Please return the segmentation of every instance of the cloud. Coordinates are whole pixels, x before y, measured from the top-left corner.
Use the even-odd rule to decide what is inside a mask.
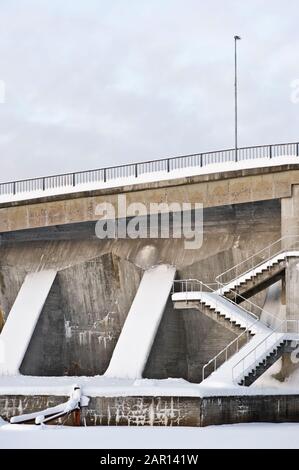
[[[248,2],[213,0],[209,2],[194,0],[82,0],[65,1],[51,0],[2,0],[0,7],[0,79],[6,83],[5,103],[0,105],[0,129],[1,181],[6,180],[110,165],[147,159],[225,148],[233,146],[233,35],[239,33],[242,37],[239,47],[239,101],[240,145],[251,145],[281,141],[299,140],[297,129],[299,106],[292,103],[290,83],[299,77],[297,55],[299,40],[297,28],[298,8],[297,1],[271,1],[255,0]]]

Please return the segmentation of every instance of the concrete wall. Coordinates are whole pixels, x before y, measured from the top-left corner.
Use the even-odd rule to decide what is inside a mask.
[[[281,217],[282,237],[289,237],[282,241],[282,247],[288,249],[293,245],[294,249],[299,250],[299,185],[294,185],[292,188],[292,197],[284,198],[281,201]],[[295,318],[299,319],[299,294],[298,289],[299,277],[298,260],[295,258],[290,258],[287,263],[286,270],[285,286],[286,300],[286,311],[288,319]]]
[[[299,422],[299,395],[259,395],[255,396],[225,396],[198,398],[194,397],[91,397],[88,407],[81,409],[81,425],[91,426],[96,425],[134,425],[177,426],[203,426],[225,424],[257,422]],[[12,416],[37,411],[64,402],[67,397],[31,396],[11,396],[0,396],[0,416],[8,421]],[[64,424],[69,425],[75,425],[71,415]],[[62,422],[63,418],[58,420],[54,424]]]
[[[22,366],[22,373],[32,375],[90,375],[103,373],[108,365],[115,344],[139,283],[143,270],[153,264],[166,263],[177,265],[178,278],[197,278],[207,282],[213,282],[216,275],[280,237],[280,201],[266,201],[204,209],[204,242],[202,248],[195,250],[186,250],[183,241],[178,239],[142,240],[98,240],[94,234],[94,223],[75,224],[12,232],[3,235],[0,247],[0,307],[7,316],[26,272],[53,267],[59,271],[37,326]],[[195,382],[200,382],[202,366],[234,337],[231,332],[213,322],[198,311],[176,311],[169,301],[143,376],[150,378],[182,377]]]
[[[111,254],[107,254],[94,260],[70,267],[59,272],[46,303],[21,367],[21,372],[26,375],[92,375],[103,374],[108,366],[111,356],[140,281],[142,271],[131,263],[121,259]]]

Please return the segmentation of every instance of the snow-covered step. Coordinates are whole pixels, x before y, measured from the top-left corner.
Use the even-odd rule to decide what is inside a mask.
[[[259,265],[251,270],[249,270],[233,280],[219,289],[219,293],[225,293],[239,286],[243,283],[245,283],[252,279],[259,274],[266,270],[268,270],[273,266],[278,263],[285,260],[288,257],[292,256],[299,257],[299,251],[286,251],[279,254]]]
[[[238,305],[223,297],[216,292],[189,291],[191,292],[175,293],[171,296],[174,302],[185,301],[198,301],[215,310],[223,317],[231,322],[234,322],[242,328],[249,329],[252,334],[261,333],[269,334],[271,330],[265,325],[255,319],[255,317],[251,315]]]
[[[214,385],[222,383],[234,386],[238,383],[248,374],[255,369],[258,364],[267,358],[267,356],[282,344],[287,336],[283,333],[275,332],[271,334],[263,333],[257,333],[252,339],[227,361],[223,364],[206,379],[201,383],[204,385]]]
[[[171,290],[176,271],[175,267],[168,265],[160,265],[145,271],[144,274],[115,348],[108,368],[104,375],[108,377],[137,379],[135,378],[141,378],[159,325]]]
[[[27,275],[14,303],[0,335],[0,375],[14,375],[19,373],[19,369],[22,363],[39,317],[56,276],[57,272],[53,270],[46,270],[28,274]]]

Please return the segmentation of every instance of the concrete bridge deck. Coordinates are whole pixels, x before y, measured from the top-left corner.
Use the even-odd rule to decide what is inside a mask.
[[[291,156],[292,163],[288,163],[276,165],[269,161],[269,166],[211,173],[193,176],[187,176],[159,181],[126,185],[45,196],[30,199],[24,194],[24,199],[18,201],[12,200],[0,203],[0,232],[5,232],[83,222],[96,221],[98,217],[96,210],[97,205],[103,203],[110,203],[117,207],[118,195],[125,195],[127,204],[138,203],[143,203],[148,212],[152,203],[202,203],[205,208],[276,199],[281,200],[292,197],[292,190],[293,186],[299,185],[299,160]]]

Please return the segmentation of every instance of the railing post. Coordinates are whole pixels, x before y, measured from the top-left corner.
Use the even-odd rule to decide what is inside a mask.
[[[170,172],[170,161],[171,160],[167,159],[167,172]]]
[[[42,182],[42,190],[45,191],[45,177],[43,177]]]
[[[296,156],[299,156],[299,143],[297,143],[296,146]]]
[[[204,166],[203,165],[203,154],[200,154],[200,167]]]
[[[75,173],[73,173],[72,176],[72,185],[75,186]]]
[[[270,145],[269,148],[269,157],[271,160],[272,156],[272,145]]]
[[[17,194],[16,193],[16,182],[14,182],[13,185],[13,195]]]
[[[135,164],[135,176],[137,179],[138,175],[138,166],[139,165]]]
[[[104,182],[108,181],[107,180],[106,168],[104,168]]]

